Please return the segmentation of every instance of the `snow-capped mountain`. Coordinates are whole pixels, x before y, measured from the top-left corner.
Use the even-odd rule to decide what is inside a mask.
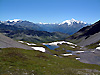
[[[51,24],[58,24],[59,25],[68,24],[70,26],[75,24],[73,23],[82,24],[87,24],[87,23],[79,20],[75,20],[73,17],[71,20],[66,20],[61,23],[45,23],[39,22],[38,24],[44,25]]]
[[[60,32],[71,34],[72,34],[76,32],[80,29],[88,25],[90,25],[85,22],[78,20],[76,20],[72,18],[71,20],[66,20],[61,23],[41,23],[41,22],[37,24],[45,31],[52,32],[57,32],[55,31]]]
[[[22,27],[28,29],[32,29],[30,30],[34,29],[32,30],[42,31],[55,32],[61,32],[65,33],[72,34],[76,32],[80,29],[88,25],[86,22],[76,20],[72,18],[71,20],[66,20],[61,23],[45,23],[39,22],[41,23],[35,23],[27,21],[23,21],[19,19],[10,20],[4,21],[0,21],[0,23],[3,23],[7,25],[14,25],[18,27]]]
[[[23,21],[19,19],[15,19],[13,20],[6,20],[10,22],[14,22]]]
[[[0,23],[3,23],[7,25],[15,25],[15,24],[23,21],[20,19],[15,19],[13,20],[12,20],[0,21]]]
[[[88,24],[85,22],[76,20],[72,18],[71,20],[66,20],[59,24],[60,25],[67,23],[69,25],[73,25],[75,23],[80,24],[78,23],[83,24]]]

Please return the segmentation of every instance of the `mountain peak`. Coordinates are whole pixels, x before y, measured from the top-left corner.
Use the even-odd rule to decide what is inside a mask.
[[[15,19],[13,20],[6,20],[12,22],[23,21],[19,19]]]
[[[82,23],[86,24],[87,23],[82,21],[76,20],[73,18],[70,20],[66,20],[61,23],[60,24],[60,25],[63,24],[67,23],[69,25],[73,25],[74,22],[78,23]]]
[[[73,17],[71,20],[72,21],[76,21]]]

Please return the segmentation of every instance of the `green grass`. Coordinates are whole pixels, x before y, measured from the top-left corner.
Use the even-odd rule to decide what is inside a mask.
[[[27,72],[27,75],[33,75],[31,74],[38,75],[83,75],[83,73],[87,73],[85,71],[85,69],[95,69],[100,70],[100,66],[96,65],[87,64],[79,62],[80,61],[73,59],[75,58],[61,58],[57,57],[44,53],[37,51],[31,50],[27,50],[15,48],[6,48],[4,49],[0,49],[0,75],[11,75],[9,74],[16,75],[25,75]],[[79,71],[83,72],[80,74],[78,74],[78,70]],[[98,73],[93,72],[93,73],[98,74]]]
[[[70,50],[75,51],[80,50],[80,46],[75,46],[77,47],[73,46],[76,48],[69,47],[74,45],[62,44],[60,45],[59,46],[59,47],[54,50]]]

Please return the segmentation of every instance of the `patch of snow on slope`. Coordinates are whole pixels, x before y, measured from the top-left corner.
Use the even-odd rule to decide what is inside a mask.
[[[82,53],[86,51],[84,51],[74,51],[77,53]]]
[[[30,47],[33,48],[35,50],[40,50],[38,51],[45,52],[46,51],[45,48],[41,47]]]
[[[100,43],[99,44],[100,46]]]
[[[70,46],[72,48],[76,48],[74,46]]]
[[[100,50],[100,47],[95,48],[99,50]]]
[[[73,54],[60,54],[64,56],[69,56]]]
[[[55,45],[65,43],[65,41],[58,41],[60,42],[54,42],[48,44],[50,45]]]
[[[66,43],[70,45],[74,45],[77,46],[77,45],[72,43],[63,41],[61,41],[57,42],[47,43],[48,44],[43,43],[43,45],[55,45],[59,44]]]
[[[32,43],[31,43],[27,43],[27,45],[37,45]]]
[[[17,41],[20,43],[25,43],[22,41]]]
[[[81,58],[76,58],[76,60],[79,60]]]
[[[95,48],[98,50],[100,50],[100,47]],[[100,46],[100,43],[99,44]]]

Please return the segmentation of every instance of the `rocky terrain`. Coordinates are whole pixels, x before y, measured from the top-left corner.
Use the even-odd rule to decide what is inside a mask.
[[[76,43],[81,46],[84,46],[92,44],[98,42],[100,39],[100,19],[99,21],[89,26],[87,26],[81,29],[77,32],[71,36],[66,39],[66,40],[70,40],[74,42],[75,43]]]
[[[21,48],[31,50],[33,49],[30,47],[17,42],[18,41],[15,41],[10,38],[5,36],[0,33],[0,48],[7,48],[11,47],[16,48]]]

